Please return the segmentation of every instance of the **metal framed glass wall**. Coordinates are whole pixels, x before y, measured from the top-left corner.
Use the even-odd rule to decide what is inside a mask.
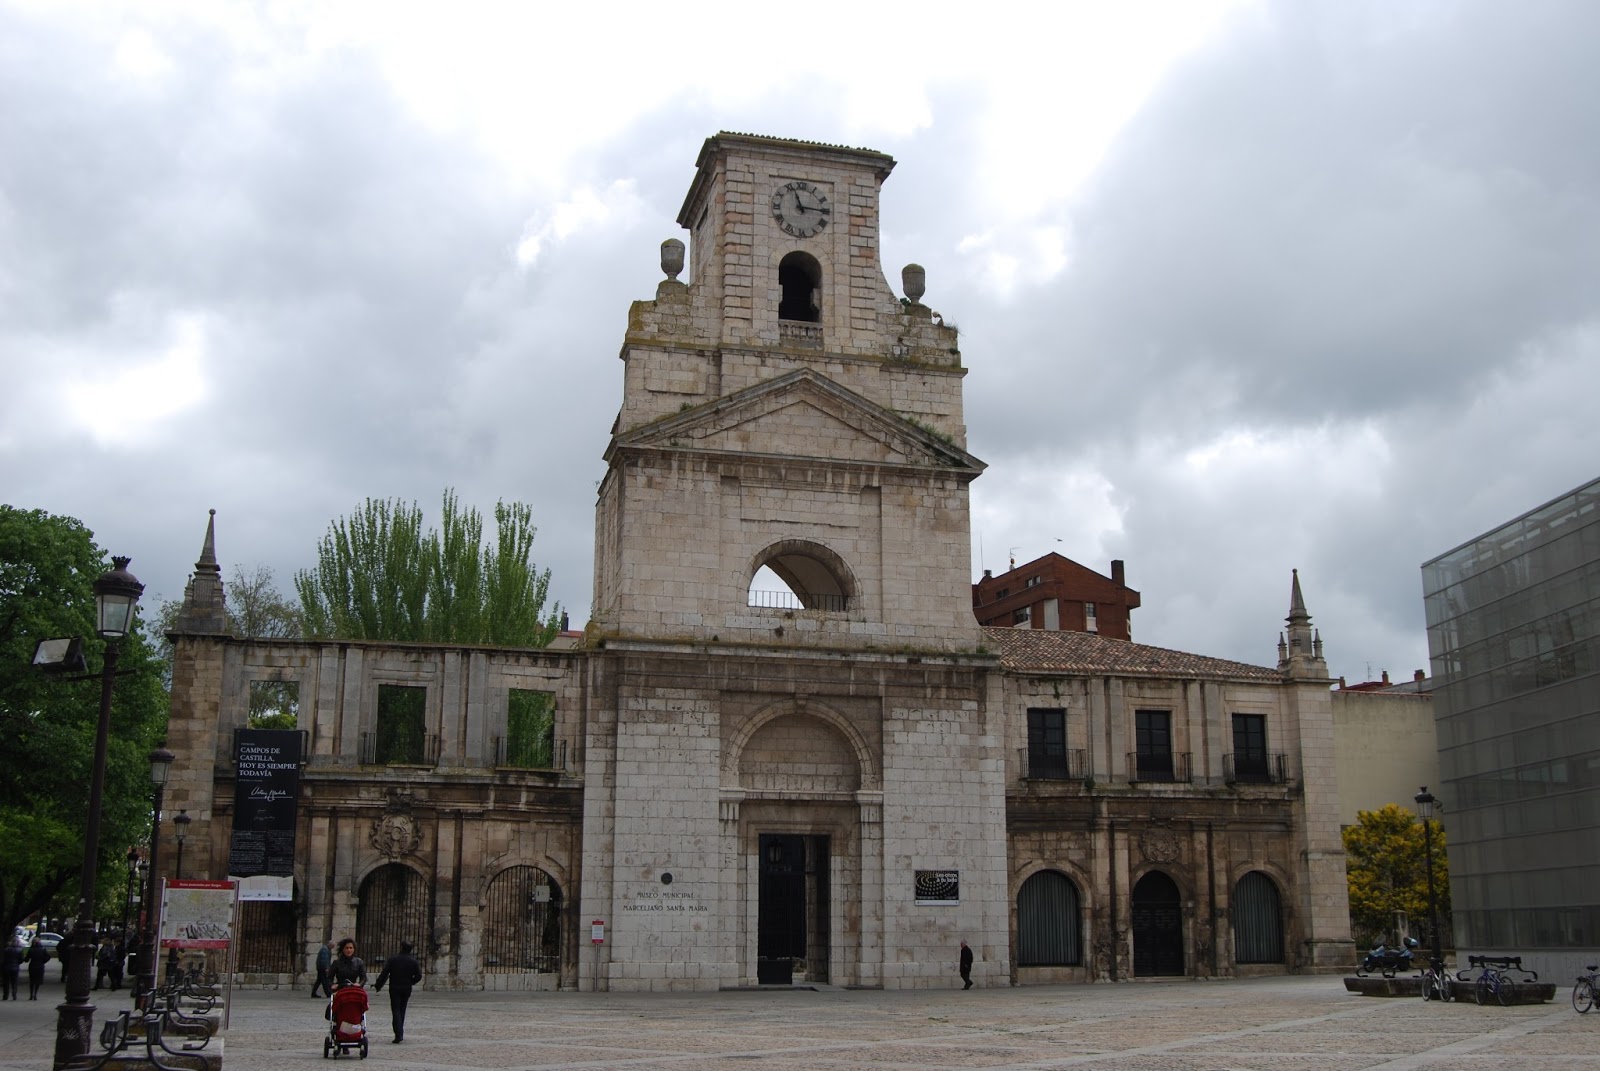
[[[1457,948],[1464,950],[1558,955],[1562,966],[1600,950],[1600,861],[1592,848],[1600,837],[1600,486],[1599,479],[1424,564],[1422,569],[1445,811],[1441,817],[1448,836]]]

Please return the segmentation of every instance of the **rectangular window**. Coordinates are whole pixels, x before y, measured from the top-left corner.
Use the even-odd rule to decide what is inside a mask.
[[[1061,708],[1029,708],[1027,712],[1028,722],[1028,777],[1066,780],[1068,776],[1065,711]]]
[[[502,765],[527,769],[548,769],[553,767],[555,698],[553,693],[533,690],[512,688],[508,692],[507,727]]]
[[[1136,710],[1136,772],[1139,780],[1173,781],[1173,759],[1171,735],[1171,716],[1170,711]]]
[[[298,728],[298,681],[272,681],[256,680],[249,682],[249,700],[248,723],[250,728],[264,729],[293,730]]]
[[[1015,611],[1013,615],[1013,624],[1024,624],[1031,623],[1031,607],[1025,607]]]
[[[1266,715],[1233,713],[1232,717],[1234,778],[1239,781],[1264,782],[1269,780],[1269,766],[1265,735]]]
[[[1093,632],[1097,632],[1097,611],[1096,604],[1092,602],[1085,602],[1084,606],[1086,627],[1086,631]]]
[[[1034,576],[1027,579],[1026,583],[1026,587],[1031,587],[1036,586],[1042,582],[1042,576]]]
[[[423,764],[426,760],[426,745],[425,728],[427,688],[380,684],[378,691],[378,705],[374,760],[377,764]]]

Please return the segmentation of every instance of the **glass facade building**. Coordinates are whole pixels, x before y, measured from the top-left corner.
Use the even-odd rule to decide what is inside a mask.
[[[1463,963],[1468,954],[1519,955],[1546,980],[1568,979],[1600,952],[1600,480],[1596,480],[1422,565],[1438,740],[1444,827],[1448,836],[1456,947]]]

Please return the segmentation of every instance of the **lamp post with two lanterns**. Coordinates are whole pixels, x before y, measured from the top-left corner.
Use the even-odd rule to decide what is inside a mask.
[[[95,941],[94,906],[96,902],[95,880],[98,867],[98,846],[114,684],[121,642],[134,627],[136,605],[144,587],[127,569],[130,557],[113,557],[113,569],[96,579],[93,585],[96,604],[96,632],[106,643],[101,675],[101,694],[90,783],[84,850],[75,923],[67,940],[67,982],[64,1002],[59,1005],[54,1067],[59,1069],[89,1051],[95,1008],[90,999]],[[64,641],[44,640],[35,655],[35,665],[48,666],[74,654],[78,641],[74,639],[61,651],[46,648]]]

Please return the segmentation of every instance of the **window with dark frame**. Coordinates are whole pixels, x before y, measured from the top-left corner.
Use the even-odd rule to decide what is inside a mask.
[[[1145,710],[1136,710],[1136,767],[1138,779],[1171,781],[1174,773],[1171,734],[1171,711]]]
[[[1234,762],[1234,778],[1239,781],[1265,782],[1271,778],[1266,742],[1266,715],[1233,713],[1232,717]]]
[[[1023,607],[1013,612],[1013,624],[1018,624],[1031,623],[1032,614],[1031,607]]]
[[[1029,708],[1027,712],[1028,722],[1028,777],[1064,780],[1068,777],[1065,710],[1061,708]]]
[[[394,685],[380,685],[378,689],[378,704],[374,759],[377,764],[424,764],[426,760],[426,688]]]
[[[553,767],[555,698],[552,692],[513,688],[508,690],[507,729],[502,765],[526,769],[547,769]]]

